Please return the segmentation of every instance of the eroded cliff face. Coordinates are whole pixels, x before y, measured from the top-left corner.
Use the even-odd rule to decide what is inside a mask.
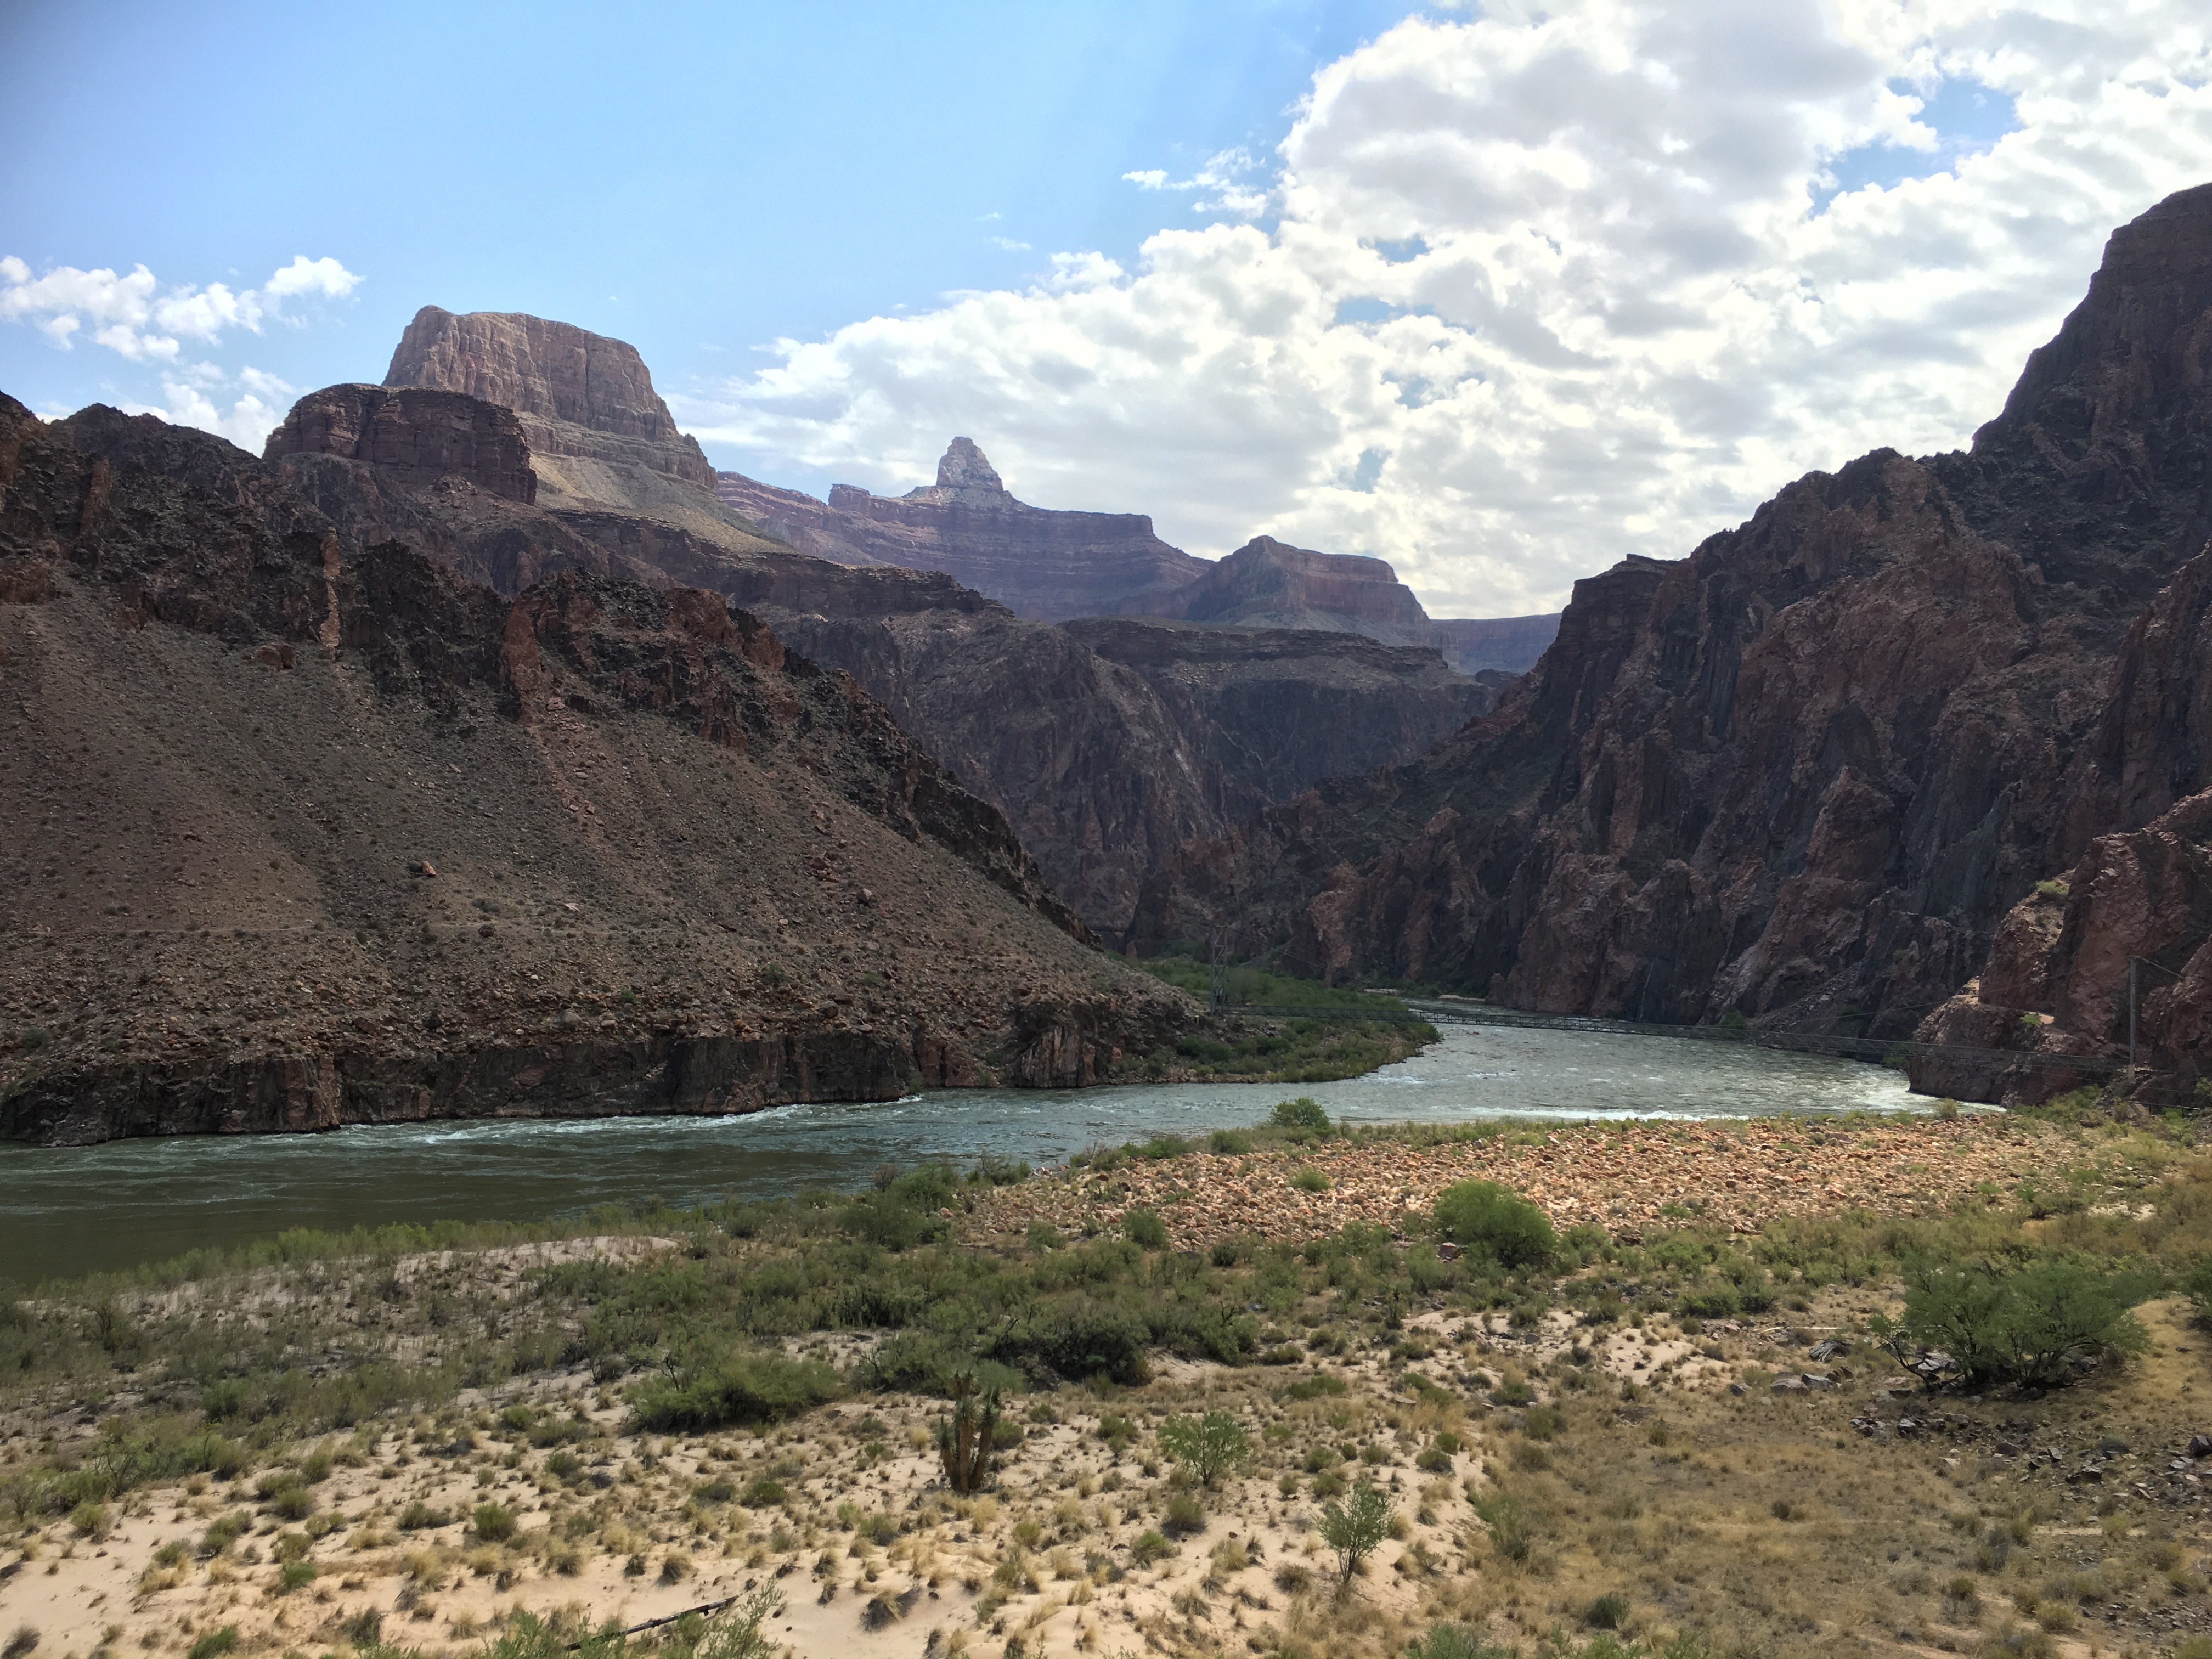
[[[1328,785],[1180,856],[1139,904],[1140,940],[1212,938],[1329,974],[1428,977],[1525,1007],[1709,1021],[1733,1008],[1763,1022],[1903,1036],[1981,969],[2008,911],[2076,852],[2165,872],[2127,880],[2164,915],[2182,890],[2180,840],[2122,848],[2108,832],[2136,833],[2205,782],[2190,770],[2200,720],[2194,684],[2118,660],[2129,625],[2204,543],[2212,291],[2212,186],[2179,195],[2115,235],[2089,295],[1969,453],[1917,461],[1880,451],[1831,476],[1813,474],[1679,564],[1636,561],[1578,586],[1553,647],[1498,709],[1416,765]],[[2185,633],[2179,596],[2137,625],[2145,641]],[[2093,750],[2115,757],[2085,778]]]
[[[1212,567],[1158,538],[1146,515],[1042,510],[1015,499],[972,440],[956,437],[939,463],[937,483],[890,499],[852,486],[835,485],[827,502],[725,471],[715,485],[723,502],[803,551],[846,565],[880,563],[944,573],[1026,618],[1046,621],[1122,612],[1194,581]]]
[[[635,347],[570,325],[520,313],[455,313],[424,306],[410,323],[393,354],[384,383],[392,388],[428,388],[459,393],[511,410],[528,443],[542,505],[555,508],[611,508],[650,514],[740,554],[773,544],[744,518],[724,506],[714,495],[715,473],[695,440],[679,431]]]
[[[1173,593],[1126,605],[1126,612],[1228,626],[1351,631],[1386,643],[1440,647],[1443,640],[1412,591],[1400,583],[1388,562],[1369,556],[1316,553],[1261,535],[1207,568],[1200,578]]]
[[[459,393],[337,386],[305,397],[269,448],[287,478],[354,546],[398,540],[509,596],[563,572],[709,590],[763,617],[814,660],[848,672],[973,793],[1009,817],[1048,882],[1094,928],[1115,936],[1127,925],[1144,874],[1176,847],[1304,787],[1337,761],[1358,766],[1414,755],[1493,695],[1485,685],[1448,672],[1433,653],[1391,651],[1352,636],[1127,627],[1155,641],[1134,669],[1069,632],[1020,617],[944,574],[885,564],[849,568],[758,539],[738,544],[695,523],[609,505],[542,506],[495,489],[443,434],[452,422],[513,431],[518,417]],[[936,494],[947,501],[1000,487],[973,446],[949,455]],[[1164,662],[1163,640],[1189,655],[1182,672]]]
[[[744,1110],[791,1098],[889,1098],[916,1083],[1095,1081],[1127,1045],[1148,1052],[1194,1015],[1187,1000],[1094,951],[997,811],[968,793],[847,676],[823,672],[717,594],[562,570],[506,596],[398,543],[360,546],[300,487],[301,457],[263,463],[208,435],[97,407],[52,426],[0,399],[0,1137],[82,1142],[121,1134],[277,1129],[450,1115]],[[526,516],[538,510],[448,479],[472,501]],[[317,454],[326,481],[363,462]]]
[[[2212,1071],[2212,550],[2186,563],[2137,618],[2108,678],[2098,728],[2077,751],[2047,881],[2016,904],[2000,926],[1981,974],[1929,1017],[1920,1034],[1931,1042],[2041,1054],[2123,1055],[2130,1041],[2130,961],[2136,960],[2134,1030],[2138,1062],[2166,1076],[2152,1091],[2167,1103],[2188,1099],[2195,1083]],[[1996,1056],[1928,1055],[1914,1062],[1915,1086],[1974,1099],[2036,1100],[2072,1086],[2077,1079],[2060,1066],[2008,1062]]]

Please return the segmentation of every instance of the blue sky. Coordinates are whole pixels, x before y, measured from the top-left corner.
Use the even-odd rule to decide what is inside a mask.
[[[418,306],[536,312],[630,340],[717,464],[818,493],[835,479],[892,492],[927,480],[950,435],[975,437],[1018,495],[1042,506],[1150,512],[1167,540],[1212,557],[1256,535],[1389,559],[1437,615],[1507,615],[1557,607],[1574,580],[1630,552],[1676,557],[1800,474],[1887,444],[1914,453],[1963,444],[2082,292],[2111,228],[2212,173],[2212,40],[2194,0],[1055,0],[1055,4],[250,5],[12,2],[0,27],[0,388],[50,415],[100,399],[194,422],[253,447],[299,390],[380,374]]]
[[[1272,148],[1315,71],[1409,9],[1363,0],[1054,0],[1050,3],[596,6],[57,4],[17,0],[0,12],[0,251],[44,268],[149,265],[163,283],[256,283],[297,254],[335,258],[365,281],[313,328],[272,328],[252,344],[256,365],[301,386],[380,376],[404,324],[418,306],[538,312],[632,340],[664,378],[740,366],[756,344],[936,301],[945,291],[1023,281],[1051,250],[1098,249],[1120,258],[1188,209],[1123,180],[1130,171],[1186,172],[1223,149]],[[40,408],[120,395],[159,400],[155,380],[82,349],[64,356],[24,329],[0,329],[0,387]]]

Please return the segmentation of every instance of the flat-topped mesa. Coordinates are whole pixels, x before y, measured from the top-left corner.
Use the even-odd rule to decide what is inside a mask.
[[[753,527],[715,497],[715,472],[694,439],[679,431],[635,348],[571,325],[520,313],[456,313],[426,306],[411,320],[393,355],[384,384],[392,388],[422,387],[465,394],[513,410],[529,447],[538,484],[538,503],[556,509],[605,507],[651,514],[742,554],[766,545]]]
[[[1195,581],[1212,567],[1158,538],[1148,515],[1042,509],[1016,499],[974,440],[955,437],[939,463],[936,483],[891,498],[848,484],[833,484],[827,501],[727,471],[719,475],[714,488],[723,503],[804,551],[848,565],[879,563],[943,573],[1032,620],[1057,621],[1087,616],[1141,613],[1146,605]]]
[[[1330,554],[1297,548],[1267,536],[1258,536],[1210,568],[1200,579],[1139,613],[1226,625],[1354,632],[1390,644],[1441,646],[1441,636],[1416,596],[1397,580],[1394,568],[1382,559],[1364,556]]]
[[[368,463],[408,489],[427,489],[455,477],[492,495],[527,504],[536,500],[538,483],[526,441],[514,412],[465,394],[415,387],[398,389],[356,383],[326,387],[301,398],[265,441],[263,459],[272,461],[293,455],[326,454]]]

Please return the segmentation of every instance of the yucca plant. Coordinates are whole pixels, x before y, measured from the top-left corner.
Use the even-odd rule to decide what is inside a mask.
[[[1000,1415],[999,1390],[994,1388],[979,1392],[972,1375],[963,1374],[955,1380],[952,1391],[954,1408],[949,1418],[940,1419],[935,1425],[935,1440],[948,1484],[956,1493],[966,1494],[979,1491],[988,1480],[994,1453],[994,1443]]]

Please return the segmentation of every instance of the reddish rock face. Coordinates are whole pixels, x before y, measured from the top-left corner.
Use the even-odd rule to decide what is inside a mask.
[[[715,487],[723,502],[801,550],[847,565],[888,564],[945,574],[1024,617],[1045,621],[1131,612],[1143,603],[1194,582],[1212,567],[1158,539],[1145,515],[1055,511],[1034,507],[1008,494],[995,470],[969,438],[955,438],[939,465],[937,483],[888,499],[849,485],[833,486],[828,502],[734,474],[720,473]]]
[[[2212,185],[2180,194],[2116,234],[2089,294],[1969,453],[1914,461],[1886,451],[1802,481],[1678,564],[1636,560],[1578,586],[1550,651],[1498,708],[1414,767],[1330,783],[1179,858],[1144,894],[1134,932],[1141,943],[1206,938],[1331,974],[1423,977],[1527,1007],[1696,1022],[1736,1010],[1760,1022],[1904,1036],[1990,959],[1993,942],[2095,1042],[2110,1042],[2109,945],[2042,948],[2037,929],[2006,918],[2037,881],[2101,846],[2089,889],[2112,891],[2118,935],[2165,936],[2134,915],[2169,919],[2194,877],[2179,840],[2103,844],[2205,786],[2201,577],[2182,570],[2205,542],[2212,474]]]
[[[423,389],[400,390],[358,384],[332,386],[300,399],[264,444],[264,459],[299,454],[329,454],[369,463],[402,488],[428,489],[449,477],[457,477],[494,495],[528,504],[535,500],[538,486],[521,428],[512,411],[470,396]]]
[[[679,431],[634,347],[566,324],[522,314],[449,313],[427,306],[411,321],[393,356],[385,384],[394,388],[422,387],[456,392],[513,410],[532,455],[540,503],[555,507],[606,507],[648,513],[741,553],[761,544],[750,527],[714,497],[714,473],[695,440]]]

